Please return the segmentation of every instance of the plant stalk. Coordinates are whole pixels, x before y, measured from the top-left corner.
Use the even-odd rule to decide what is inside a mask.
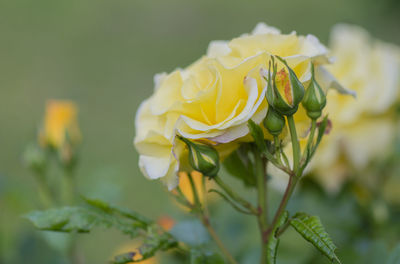
[[[265,264],[266,260],[268,247],[267,242],[268,242],[265,236],[268,226],[267,218],[266,185],[266,173],[265,168],[266,164],[258,150],[255,147],[253,151],[255,159],[255,167],[257,179],[257,186],[258,214],[257,219],[258,217],[258,222],[261,238],[261,256],[260,263]]]
[[[300,159],[301,151],[300,146],[297,135],[295,124],[293,116],[287,116],[287,119],[289,127],[292,145],[293,153],[293,170],[297,177],[298,169],[299,171]]]
[[[253,205],[233,191],[226,183],[224,183],[220,177],[216,176],[214,179],[218,186],[226,192],[230,198],[237,202],[254,214],[256,214],[258,213],[256,209],[253,206]]]
[[[222,241],[219,237],[214,229],[211,225],[209,218],[208,208],[206,208],[207,204],[208,203],[203,203],[203,209],[198,195],[198,194],[197,190],[191,175],[189,173],[189,178],[191,185],[193,196],[194,196],[195,204],[198,210],[198,215],[203,224],[206,228],[208,232],[217,245],[221,252],[225,257],[229,264],[238,264],[225,246]],[[205,190],[204,181],[203,183],[203,190]],[[205,177],[205,175],[202,176]]]

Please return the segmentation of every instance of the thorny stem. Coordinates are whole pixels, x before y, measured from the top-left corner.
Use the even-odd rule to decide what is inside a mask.
[[[273,221],[265,235],[267,239],[271,231],[273,230],[282,214],[285,210],[289,200],[301,175],[299,175],[300,171],[300,157],[301,151],[300,146],[297,135],[294,121],[293,116],[287,116],[291,139],[292,143],[293,157],[293,170],[289,174],[289,180],[284,194],[277,210],[274,217]]]

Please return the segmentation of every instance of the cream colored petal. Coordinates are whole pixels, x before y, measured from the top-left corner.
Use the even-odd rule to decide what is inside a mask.
[[[226,41],[219,40],[215,41],[211,41],[208,47],[207,52],[207,56],[214,58],[228,55],[231,51],[231,50],[228,44],[230,42]]]
[[[256,25],[257,26],[253,29],[252,33],[253,35],[266,34],[281,34],[281,31],[278,29],[272,26],[268,26],[268,25],[262,22],[261,22]]]
[[[215,137],[209,138],[213,141],[219,143],[226,143],[231,142],[236,139],[246,136],[249,132],[248,125],[247,127],[247,123],[248,119],[246,121],[239,125],[226,129],[224,133],[221,135]],[[260,124],[263,119],[265,118],[267,111],[267,105],[266,103],[261,107],[260,107],[259,111],[254,114],[251,118],[255,123]]]
[[[143,174],[150,179],[157,179],[165,176],[170,169],[171,162],[171,158],[169,156],[165,157],[159,157],[140,155],[139,160],[139,166]]]

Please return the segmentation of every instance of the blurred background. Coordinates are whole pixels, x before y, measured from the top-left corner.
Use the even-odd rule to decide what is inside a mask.
[[[127,206],[154,219],[166,214],[172,215],[178,210],[159,183],[146,180],[138,170],[138,156],[132,145],[134,134],[134,116],[140,102],[153,92],[153,75],[162,71],[171,72],[174,68],[186,66],[205,53],[209,41],[219,39],[229,39],[251,31],[259,21],[280,28],[285,34],[295,30],[300,34],[315,34],[322,42],[327,43],[331,27],[338,22],[345,22],[359,25],[369,30],[373,36],[389,42],[400,44],[400,3],[395,0],[376,1],[372,0],[335,0],[292,0],[269,1],[207,0],[195,1],[161,0],[65,1],[43,0],[0,0],[0,263],[64,263],[55,249],[48,246],[44,238],[21,216],[38,207],[38,199],[32,174],[22,165],[22,155],[27,144],[36,140],[38,130],[43,118],[46,101],[53,98],[74,100],[79,105],[79,121],[83,138],[77,175],[79,193]],[[127,240],[114,231],[99,230],[91,235],[82,235],[78,238],[87,263],[106,263],[116,251]],[[342,218],[352,218],[344,210]]]

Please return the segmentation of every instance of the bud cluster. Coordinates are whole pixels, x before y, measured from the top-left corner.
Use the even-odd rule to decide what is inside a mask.
[[[314,70],[314,66],[311,62],[311,68],[312,76],[307,88],[306,90],[303,85],[297,77],[295,73],[285,60],[278,56],[271,56],[268,72],[264,73],[264,78],[267,83],[267,88],[266,97],[269,107],[267,114],[263,122],[266,129],[274,136],[279,136],[285,125],[285,120],[284,116],[291,116],[297,112],[300,102],[302,104],[308,115],[312,120],[315,120],[321,116],[322,110],[326,104],[326,95],[315,79]],[[278,63],[274,62],[276,57],[283,66],[278,72]]]

